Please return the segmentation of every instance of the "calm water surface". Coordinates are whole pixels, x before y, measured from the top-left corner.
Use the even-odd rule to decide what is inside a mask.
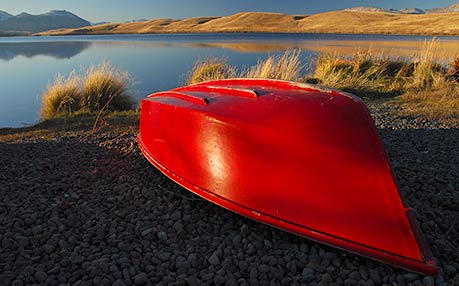
[[[49,83],[53,81],[57,73],[67,75],[73,70],[79,71],[93,64],[98,64],[106,60],[111,61],[113,65],[129,71],[135,78],[134,95],[137,100],[155,91],[165,90],[183,84],[189,71],[197,60],[212,57],[226,57],[229,63],[235,65],[240,69],[256,63],[258,58],[262,58],[289,48],[302,48],[302,55],[307,63],[313,63],[320,51],[343,53],[350,53],[359,47],[377,52],[391,53],[395,55],[408,56],[418,49],[423,41],[432,39],[430,37],[373,35],[269,34],[179,34],[177,35],[119,35],[44,37],[24,37],[0,38],[0,127],[19,127],[37,122],[41,99],[40,95]],[[452,59],[459,51],[459,37],[439,37],[440,49],[438,53]]]

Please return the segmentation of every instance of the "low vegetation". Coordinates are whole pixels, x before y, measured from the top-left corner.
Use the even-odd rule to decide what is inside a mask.
[[[354,93],[365,98],[376,97],[390,98],[391,103],[402,105],[407,112],[435,118],[449,119],[459,122],[459,58],[447,62],[437,58],[438,41],[434,40],[422,44],[423,48],[408,58],[394,57],[382,54],[375,54],[370,51],[357,51],[353,54],[346,56],[330,53],[321,53],[311,73],[307,74],[302,59],[301,50],[287,50],[282,54],[272,55],[241,71],[231,65],[223,58],[214,58],[198,61],[188,75],[188,85],[204,81],[238,77],[253,78],[265,78],[317,83],[326,86]],[[108,62],[96,66],[91,67],[81,75],[73,72],[66,78],[59,74],[53,83],[48,86],[42,97],[41,117],[43,120],[81,112],[95,112],[131,110],[135,105],[129,92],[133,79],[128,73],[115,68]]]
[[[443,59],[437,58],[438,40],[433,40],[422,43],[422,48],[410,57],[397,57],[381,54],[375,54],[370,51],[356,50],[354,54],[345,56],[334,53],[320,53],[312,73],[306,74],[301,58],[301,50],[288,50],[279,55],[273,55],[258,61],[256,65],[249,67],[244,71],[239,72],[225,62],[214,59],[208,62],[202,60],[191,73],[189,84],[201,81],[234,77],[282,79],[287,80],[318,83],[322,85],[350,92],[366,98],[382,97],[391,99],[390,102],[401,105],[410,113],[419,114],[430,117],[448,119],[459,121],[459,57],[449,63]],[[219,70],[227,70],[231,69],[232,73],[215,72],[215,67],[212,63],[220,63]]]
[[[42,96],[41,119],[45,120],[65,115],[70,115],[79,112],[91,112],[120,111],[129,110],[134,107],[134,102],[129,92],[133,82],[132,78],[129,74],[114,67],[109,62],[105,62],[97,66],[92,66],[81,75],[74,71],[66,78],[59,74],[53,83],[49,84]]]
[[[42,96],[41,119],[47,119],[56,117],[60,114],[66,114],[74,112],[80,109],[81,104],[80,102],[82,98],[80,84],[81,79],[73,72],[65,79],[61,74],[57,75],[54,83],[48,85]]]
[[[283,53],[285,54],[277,55],[273,55],[264,60],[258,60],[257,64],[248,68],[248,71],[242,72],[241,77],[254,78],[265,78],[286,80],[297,81],[301,78],[304,65],[302,64],[301,57],[301,49],[295,50],[288,50]]]
[[[210,80],[215,80],[236,77],[237,72],[236,67],[227,64],[227,60],[224,58],[209,58],[211,59],[198,61],[191,72],[188,80],[188,84],[192,84]]]
[[[303,68],[304,67],[301,60],[301,49],[296,50],[288,50],[279,55],[272,55],[263,60],[259,59],[256,65],[248,67],[247,69],[241,72],[236,69],[236,67],[228,64],[226,59],[214,58],[198,61],[195,65],[188,78],[188,84],[192,84],[205,81],[232,78],[238,77],[247,78],[265,78],[286,80],[297,81],[301,79]]]

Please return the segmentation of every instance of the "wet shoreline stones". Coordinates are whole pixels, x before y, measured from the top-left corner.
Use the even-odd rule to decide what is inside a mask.
[[[400,111],[395,107],[371,101],[368,105],[383,139],[401,190],[421,226],[434,255],[440,261],[440,276],[426,277],[399,269],[304,239],[239,216],[200,199],[170,181],[148,163],[140,153],[135,142],[135,134],[106,133],[78,135],[53,140],[35,139],[0,144],[0,285],[291,285],[459,285],[459,172],[459,132],[457,127],[423,119],[400,115]]]

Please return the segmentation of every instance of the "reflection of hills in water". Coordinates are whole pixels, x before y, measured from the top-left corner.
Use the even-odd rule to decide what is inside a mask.
[[[303,39],[293,40],[289,39],[285,41],[281,40],[276,41],[272,40],[209,40],[207,39],[203,41],[181,40],[137,41],[115,41],[111,40],[95,41],[83,41],[25,42],[16,43],[8,42],[0,43],[0,59],[5,60],[10,60],[18,56],[32,57],[38,55],[44,55],[59,59],[72,58],[91,46],[98,46],[110,48],[122,47],[129,48],[171,48],[175,47],[196,48],[226,49],[241,53],[249,53],[272,52],[281,51],[287,49],[295,49],[300,48],[306,51],[317,53],[321,52],[332,53],[336,53],[340,55],[348,55],[353,53],[357,50],[371,50],[372,54],[383,54],[411,58],[414,53],[422,48],[423,41],[419,40],[400,41],[394,40],[355,40]],[[459,43],[458,39],[449,39],[438,41],[437,58],[451,59],[457,56],[457,47]]]
[[[345,40],[311,39],[313,40],[281,41],[204,41],[199,42],[187,41],[106,41],[94,42],[93,44],[97,46],[115,47],[117,46],[135,48],[170,48],[174,47],[195,48],[205,48],[226,49],[242,53],[276,52],[288,49],[301,49],[317,53],[323,52],[328,53],[335,53],[339,55],[351,55],[357,51],[368,50],[377,55],[385,55],[398,56],[404,58],[409,58],[413,57],[415,53],[423,49],[423,40],[402,41],[392,40],[375,41],[365,40]],[[457,57],[459,41],[455,39],[438,41],[436,54],[437,58],[450,60]]]
[[[70,42],[30,42],[8,43],[0,43],[0,59],[8,61],[18,56],[24,56],[29,58],[34,56],[41,55],[49,56],[58,59],[66,59],[71,58],[77,55],[90,46],[91,42],[74,41],[74,42],[68,41]]]

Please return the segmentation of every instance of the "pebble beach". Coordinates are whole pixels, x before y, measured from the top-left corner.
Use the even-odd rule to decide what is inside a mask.
[[[424,276],[384,264],[321,244],[254,221],[228,211],[202,199],[177,185],[157,170],[143,157],[136,143],[136,126],[129,132],[120,133],[108,130],[98,132],[82,131],[51,138],[17,138],[13,140],[0,140],[0,285],[205,285],[459,285],[459,126],[418,117],[404,116],[398,107],[375,101],[367,104],[385,145],[401,192],[410,206],[439,264],[439,274],[434,277]]]

